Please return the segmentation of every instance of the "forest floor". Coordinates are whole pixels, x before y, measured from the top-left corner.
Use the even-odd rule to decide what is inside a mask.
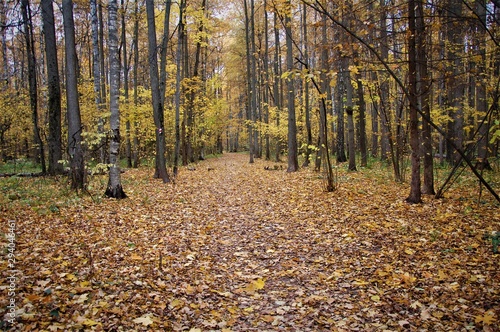
[[[0,216],[2,241],[0,311],[3,329],[14,331],[399,331],[500,331],[500,254],[493,254],[492,241],[484,236],[500,229],[499,206],[486,192],[478,203],[477,182],[464,183],[438,200],[426,196],[423,204],[409,205],[403,201],[409,192],[408,185],[393,182],[388,174],[366,169],[356,172],[339,171],[339,188],[333,193],[324,192],[321,174],[308,169],[288,174],[285,165],[259,160],[249,165],[247,154],[227,154],[199,163],[194,171],[182,168],[175,184],[165,184],[153,178],[151,168],[128,170],[123,174],[124,189],[130,198],[120,201],[102,198],[107,176],[93,176],[89,186],[91,195],[70,193],[64,178],[0,178]],[[15,321],[9,322],[12,302],[15,306]],[[8,260],[9,248],[15,254],[16,262]]]

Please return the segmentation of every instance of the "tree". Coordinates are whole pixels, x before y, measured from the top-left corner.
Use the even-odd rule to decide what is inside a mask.
[[[408,50],[409,90],[410,116],[410,134],[411,156],[411,166],[412,164],[410,193],[406,200],[409,203],[421,203],[421,196],[420,161],[420,144],[418,122],[418,98],[417,75],[416,41],[417,37],[417,34],[422,32],[416,29],[415,14],[415,1],[421,1],[419,0],[408,0],[408,23],[409,27],[408,44]]]
[[[148,54],[150,74],[153,114],[156,129],[155,130],[156,144],[155,167],[155,178],[161,178],[165,183],[170,181],[166,168],[165,149],[164,107],[162,101],[165,99],[161,97],[158,69],[157,52],[156,31],[154,9],[154,4],[153,0],[147,0],[146,3],[147,18],[148,24]]]
[[[292,14],[291,1],[287,0],[285,4],[286,10],[284,24],[285,24],[286,42],[286,63],[288,75],[287,80],[287,90],[288,112],[288,165],[287,172],[293,172],[298,171],[299,168],[298,161],[297,130],[295,108],[295,93],[293,67],[294,66],[293,59],[293,40],[291,24],[292,26]]]
[[[118,33],[117,29],[118,23],[118,9],[117,0],[109,0],[108,7],[108,27],[109,31],[108,36],[109,58],[110,64],[110,114],[111,112],[110,120],[111,138],[109,152],[109,178],[107,188],[105,192],[106,197],[122,199],[127,197],[122,187],[121,180],[119,163],[120,133],[119,88],[120,66],[118,48]]]
[[[165,107],[165,99],[166,87],[167,73],[166,69],[167,61],[168,41],[170,37],[170,22],[171,0],[166,0],[165,5],[164,28],[161,46],[159,74],[160,74],[160,94],[162,102],[163,107]]]
[[[73,0],[63,0],[62,6],[64,26],[65,46],[66,70],[66,88],[67,110],[68,132],[68,153],[70,161],[70,171],[73,189],[84,189],[85,179],[84,154],[82,144],[82,129],[79,100],[78,87],[78,80],[77,57],[75,45],[75,30],[73,14]]]
[[[421,0],[416,0],[416,11],[415,24],[416,34],[415,38],[416,56],[416,61],[418,80],[417,85],[418,105],[423,113],[430,118],[431,114],[430,109],[430,89],[431,89],[427,62],[426,35],[424,16],[424,6]],[[427,121],[423,121],[422,126],[422,145],[424,172],[424,179],[422,187],[422,194],[435,195],[434,184],[434,168],[432,148],[431,126]]]
[[[250,9],[248,9],[247,0],[244,0],[245,23],[246,55],[246,61],[247,67],[246,71],[247,75],[247,110],[249,150],[249,163],[254,163],[255,147],[256,145],[254,141],[255,111],[257,106],[256,95],[257,91],[255,85],[256,81],[255,56],[254,58],[255,50],[255,43],[254,12],[254,1],[252,0],[250,4]]]
[[[133,43],[134,47],[133,54],[134,63],[133,68],[133,97],[134,111],[136,112],[139,105],[138,87],[139,83],[138,78],[139,54],[139,21],[140,17],[139,12],[139,0],[135,0],[134,5],[134,24]],[[133,136],[132,161],[133,168],[137,168],[139,164],[139,143],[138,124],[136,121],[134,124],[135,132]]]
[[[273,64],[274,77],[273,96],[274,104],[276,108],[276,126],[279,130],[280,124],[280,113],[282,106],[283,100],[282,96],[283,84],[281,78],[282,74],[281,59],[281,53],[280,51],[281,47],[280,36],[280,32],[278,26],[278,14],[276,8],[273,15],[274,37],[274,42],[275,46]],[[282,147],[280,137],[277,137],[276,142],[275,161],[279,163]]]
[[[42,173],[46,172],[45,158],[43,144],[40,134],[40,129],[38,123],[38,91],[36,69],[35,44],[34,45],[33,29],[30,5],[29,4],[29,0],[21,0],[21,10],[23,19],[24,31],[26,46],[26,50],[28,61],[28,75],[29,91],[31,112],[32,116],[34,140],[35,144],[35,157],[36,161],[41,163]]]
[[[180,152],[181,137],[180,128],[180,119],[181,97],[182,66],[182,60],[184,40],[184,14],[186,5],[185,0],[181,0],[179,10],[178,37],[176,56],[176,63],[177,67],[176,72],[176,80],[175,103],[175,141],[174,162],[173,171],[175,177],[178,172],[178,167]]]
[[[105,106],[103,102],[103,90],[101,86],[101,82],[103,73],[101,71],[101,58],[102,60],[99,36],[99,21],[97,0],[90,0],[90,7],[91,25],[92,35],[93,75],[94,94],[96,109],[99,115],[98,122],[98,135],[100,136],[99,143],[100,147],[99,147],[101,163],[105,163],[105,148],[104,119],[102,114]]]
[[[62,155],[61,120],[61,95],[59,74],[57,50],[57,45],[55,33],[55,24],[53,6],[53,0],[41,0],[41,7],[46,57],[48,100],[48,117],[49,121],[48,144],[48,173],[52,175],[60,174],[63,172]]]
[[[313,143],[312,138],[312,128],[310,116],[310,111],[309,84],[309,80],[307,77],[304,81],[304,111],[305,115],[306,135],[307,139],[306,144],[305,156],[304,161],[302,166],[306,167],[310,164],[311,147]],[[303,38],[303,51],[304,61],[309,67],[309,49],[308,40],[307,17],[307,6],[303,3],[302,10]]]
[[[450,163],[457,164],[460,162],[460,156],[451,143],[461,150],[463,146],[464,136],[463,128],[464,124],[464,115],[463,102],[465,86],[463,80],[463,38],[460,20],[462,13],[462,0],[447,0],[446,6],[450,9],[446,11],[446,38],[448,43],[447,52],[447,58],[449,59],[446,84],[448,107],[448,112],[450,119],[448,123],[448,131],[447,136],[451,139],[448,143],[447,150],[447,158]]]

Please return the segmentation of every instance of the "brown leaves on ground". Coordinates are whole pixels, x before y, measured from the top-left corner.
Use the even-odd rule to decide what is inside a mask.
[[[123,175],[128,200],[83,201],[77,206],[61,207],[58,212],[40,214],[26,207],[22,211],[6,204],[3,209],[2,232],[7,233],[7,220],[16,220],[16,320],[12,331],[112,330],[261,331],[265,330],[326,331],[471,330],[498,331],[500,319],[499,255],[493,254],[491,244],[483,234],[500,229],[498,206],[491,202],[477,206],[467,197],[438,200],[427,199],[423,205],[409,205],[403,202],[408,187],[362,172],[340,174],[341,188],[333,193],[323,193],[321,175],[307,169],[293,174],[273,168],[274,164],[259,160],[250,165],[245,154],[231,154],[203,162],[194,171],[182,170],[175,184],[163,184],[151,177],[151,169],[129,170]],[[2,260],[2,309],[8,305],[6,280],[9,274],[6,260]]]

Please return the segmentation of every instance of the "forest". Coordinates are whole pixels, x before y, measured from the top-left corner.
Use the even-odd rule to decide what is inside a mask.
[[[499,245],[500,241],[500,109],[500,2],[494,0],[73,0],[0,0],[0,237],[2,248],[0,329],[11,331],[116,331],[123,330],[208,331],[289,330],[312,331],[500,331]]]

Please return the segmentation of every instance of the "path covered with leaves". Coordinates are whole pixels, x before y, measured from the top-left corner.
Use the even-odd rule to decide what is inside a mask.
[[[500,256],[492,252],[491,242],[484,235],[500,228],[499,207],[489,200],[479,205],[465,194],[452,194],[444,200],[427,199],[423,205],[409,205],[403,202],[409,188],[382,177],[369,177],[369,171],[339,174],[340,188],[334,193],[323,193],[321,175],[309,170],[288,174],[273,163],[260,160],[250,165],[246,154],[230,154],[199,163],[195,170],[182,169],[174,186],[151,178],[151,169],[128,170],[123,174],[125,190],[130,197],[123,201],[82,199],[76,204],[53,203],[45,209],[28,208],[16,197],[2,200],[2,234],[8,233],[7,219],[16,221],[16,283],[15,298],[17,319],[11,331],[119,330],[226,331],[387,331],[411,330],[448,331],[500,331]],[[9,304],[7,277],[11,275],[5,250],[2,255],[1,311]],[[7,238],[2,236],[3,244],[7,245]]]

